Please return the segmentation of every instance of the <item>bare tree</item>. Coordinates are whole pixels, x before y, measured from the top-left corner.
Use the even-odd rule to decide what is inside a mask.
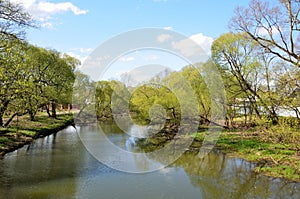
[[[272,0],[272,4],[263,0],[252,0],[250,3],[248,8],[237,7],[235,11],[235,16],[233,17],[229,26],[232,30],[245,32],[261,46],[265,49],[265,52],[274,54],[279,58],[300,67],[300,20],[299,16],[300,10],[300,0],[279,0],[275,4]]]
[[[19,4],[12,3],[11,1],[7,0],[0,0],[0,30],[1,38],[9,36],[9,37],[20,38],[24,35],[24,28],[29,27],[33,27],[35,26],[31,17],[28,13],[24,11],[23,7]]]

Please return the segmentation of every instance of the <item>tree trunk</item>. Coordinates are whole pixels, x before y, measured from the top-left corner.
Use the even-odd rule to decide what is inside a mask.
[[[277,125],[279,121],[279,119],[275,111],[272,111],[270,115],[272,122],[273,125]]]
[[[14,113],[9,119],[9,121],[8,119],[4,125],[4,127],[6,127],[10,124],[14,117],[18,115],[18,113]]]
[[[295,110],[296,118],[299,119],[300,114],[300,110],[299,112],[298,108],[293,108],[294,112]]]
[[[49,117],[51,117],[50,110],[49,109],[49,105],[47,104],[45,105],[46,111]]]
[[[244,105],[243,109],[244,107],[244,124],[246,127],[247,123],[247,104],[245,100],[244,103],[243,107]]]
[[[3,127],[3,123],[4,125],[3,120],[3,116],[8,106],[9,102],[9,100],[5,100],[2,104],[2,107],[0,109],[0,127]]]
[[[3,115],[4,114],[0,113],[0,127],[4,126],[3,125]]]
[[[30,120],[33,121],[36,113],[33,111],[29,111]]]
[[[51,103],[52,107],[52,117],[55,118],[56,118],[56,102],[54,101]]]

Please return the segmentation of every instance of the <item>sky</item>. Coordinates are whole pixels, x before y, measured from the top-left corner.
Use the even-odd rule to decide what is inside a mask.
[[[208,54],[212,42],[222,34],[229,31],[228,26],[228,22],[234,14],[235,7],[240,6],[247,6],[250,0],[230,0],[226,1],[222,0],[118,0],[50,0],[10,0],[14,2],[21,2],[24,6],[25,10],[28,11],[40,26],[40,28],[27,30],[27,40],[31,43],[38,46],[53,49],[70,54],[83,61],[100,45],[104,42],[117,35],[125,32],[141,28],[160,28],[175,31],[180,33],[200,44]],[[127,57],[120,57],[121,61],[128,62],[133,58]],[[167,39],[162,37],[160,39]]]

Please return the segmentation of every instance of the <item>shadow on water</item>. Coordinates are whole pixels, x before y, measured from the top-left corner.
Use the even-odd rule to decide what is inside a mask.
[[[141,198],[150,199],[193,198],[300,198],[300,184],[266,177],[253,172],[254,164],[237,158],[231,158],[218,151],[213,152],[203,158],[192,152],[186,153],[170,166],[155,172],[142,174],[132,174],[120,172],[110,168],[99,162],[89,154],[81,142],[77,133],[72,126],[63,131],[35,141],[34,143],[16,151],[8,154],[0,162],[0,198],[103,198],[107,199],[114,198],[130,199]],[[137,151],[138,147],[130,132],[125,133],[114,124],[102,123],[101,128],[112,143],[128,151]],[[99,128],[94,126],[79,127],[81,131],[87,134]],[[164,162],[165,156],[156,157],[152,154],[147,157],[159,162]],[[145,166],[138,160],[131,157],[124,157],[136,162],[141,167]],[[127,131],[138,130],[134,127],[128,126]]]

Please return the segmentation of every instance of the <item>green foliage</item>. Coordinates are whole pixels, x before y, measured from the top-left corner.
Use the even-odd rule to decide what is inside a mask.
[[[129,102],[130,94],[125,85],[120,82],[116,81],[100,81],[96,83],[95,96],[95,104],[96,114],[99,119],[109,118],[110,119],[115,115],[127,113],[129,109]]]
[[[192,66],[188,66],[184,68],[183,67],[182,74],[187,80],[192,87],[193,90],[197,98],[199,113],[204,119],[209,119],[211,114],[211,98],[209,90],[207,87],[206,83],[200,73],[201,67],[203,68],[212,63],[208,61],[208,62],[202,65],[202,63],[199,68],[196,68]],[[205,121],[201,122],[205,124]]]
[[[65,54],[64,55],[53,50],[49,50],[33,46],[22,40],[23,30],[24,27],[33,27],[34,25],[29,14],[24,11],[21,5],[15,3],[10,1],[0,1],[0,18],[1,22],[0,26],[1,30],[0,37],[0,120],[0,126],[7,126],[16,115],[23,115],[28,113],[32,121],[38,110],[51,101],[54,103],[71,103],[71,98],[72,86],[74,79],[74,72],[75,68],[79,63],[79,61]],[[12,117],[4,124],[3,119],[4,115]],[[52,106],[53,113],[55,113],[55,106]]]
[[[130,100],[130,111],[134,113],[133,118],[138,121],[143,121],[147,123],[154,120],[161,121],[165,119],[173,122],[180,120],[180,107],[175,95],[167,87],[153,85],[143,85],[135,89]],[[161,107],[162,109],[158,108]]]
[[[74,80],[74,72],[75,68],[79,63],[79,61],[67,55],[62,55],[57,52],[36,47],[16,39],[11,39],[7,41],[3,40],[0,42],[7,42],[9,43],[0,55],[1,68],[0,69],[0,81],[1,85],[0,94],[0,126],[4,126],[2,117],[6,114],[12,117],[19,115],[29,114],[32,120],[40,108],[51,102],[66,104],[71,102],[72,85]],[[9,123],[5,123],[6,127]]]

